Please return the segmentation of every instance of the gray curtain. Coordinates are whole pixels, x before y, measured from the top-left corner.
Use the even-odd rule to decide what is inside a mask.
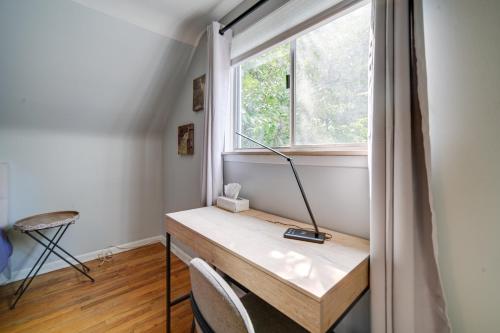
[[[226,31],[224,35],[219,35],[220,23],[214,22],[207,27],[208,49],[208,70],[206,82],[206,92],[204,132],[204,141],[202,163],[202,204],[209,206],[214,204],[218,196],[222,194],[223,184],[223,166],[222,153],[224,150],[224,136],[226,128],[226,123],[229,118],[230,106],[230,54],[232,34],[231,30]]]
[[[430,157],[424,45],[423,41],[422,10],[420,0],[373,0],[373,17],[371,59],[371,95],[369,152],[370,170],[370,190],[371,210],[370,214],[371,268],[371,327],[373,333],[392,332],[417,333],[430,332],[450,332],[450,327],[437,262],[436,229],[433,220],[429,177]]]

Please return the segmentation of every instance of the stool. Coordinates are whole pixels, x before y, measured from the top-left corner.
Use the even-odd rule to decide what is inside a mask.
[[[17,303],[29,286],[49,257],[52,253],[56,255],[88,278],[94,283],[94,280],[88,273],[91,269],[61,247],[58,244],[64,234],[70,225],[75,223],[79,216],[78,211],[60,211],[32,216],[18,221],[14,224],[14,228],[29,236],[40,244],[44,246],[44,250],[32,268],[15,293],[16,297],[10,308],[14,309]],[[57,229],[51,240],[39,231],[43,230],[57,228]],[[59,250],[70,257],[78,263],[82,268],[75,265],[61,255]],[[41,238],[36,237],[35,234],[41,237]],[[42,240],[48,241],[48,244]]]

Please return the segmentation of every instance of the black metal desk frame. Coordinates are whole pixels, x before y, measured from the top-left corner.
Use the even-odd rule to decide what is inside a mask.
[[[182,302],[190,299],[190,293],[183,295],[171,301],[171,236],[167,231],[166,236],[166,242],[165,246],[166,250],[166,315],[167,319],[166,326],[166,332],[171,333],[171,307],[176,305]],[[355,300],[342,314],[336,321],[326,332],[334,333],[335,329],[342,320],[367,292],[369,290],[369,286],[363,291],[361,292]],[[228,277],[230,281],[246,292],[248,292],[244,286],[242,286],[236,281]]]
[[[20,299],[36,276],[51,254],[54,254],[67,263],[72,267],[88,278],[94,283],[94,280],[88,273],[91,269],[68,252],[58,245],[59,242],[67,230],[70,224],[60,225],[51,239],[38,230],[30,231],[21,231],[33,239],[38,243],[44,246],[44,250],[30,271],[14,294],[16,297],[10,308],[13,310]],[[72,263],[61,255],[58,251],[59,250],[70,257],[79,264],[82,268],[79,267]],[[44,239],[50,243],[47,244],[42,240]],[[39,238],[33,234],[36,234],[42,238]]]
[[[166,251],[166,314],[167,312],[166,332],[169,333],[171,332],[171,307],[176,305],[186,300],[190,299],[190,293],[181,296],[171,301],[171,236],[167,231],[166,236],[166,247],[165,245]]]

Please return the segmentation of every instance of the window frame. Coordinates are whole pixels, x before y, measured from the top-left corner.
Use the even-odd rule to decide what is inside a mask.
[[[368,143],[350,144],[352,143],[324,144],[296,144],[295,136],[296,112],[295,108],[296,104],[296,42],[298,38],[327,24],[334,21],[369,2],[370,1],[360,1],[357,6],[344,10],[336,15],[317,24],[297,34],[265,48],[255,53],[248,57],[241,59],[231,65],[231,114],[230,129],[229,133],[233,133],[225,145],[230,148],[226,150],[225,154],[242,154],[255,155],[261,153],[267,154],[264,148],[242,148],[240,145],[242,138],[233,132],[236,130],[240,131],[241,103],[241,66],[244,62],[259,56],[267,51],[286,43],[290,43],[290,50],[289,54],[290,64],[290,86],[289,90],[290,98],[290,146],[272,147],[292,155],[368,155]]]

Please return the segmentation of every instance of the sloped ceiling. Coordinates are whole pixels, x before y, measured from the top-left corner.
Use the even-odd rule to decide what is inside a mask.
[[[242,0],[72,0],[78,3],[111,16],[121,19],[146,29],[176,40],[192,45],[196,45],[200,35],[205,29],[208,23],[214,20],[218,20],[232,9],[242,2]]]
[[[86,133],[90,132],[108,134],[162,133],[169,114],[176,104],[180,87],[179,82],[183,82],[198,38],[211,20],[224,16],[239,0],[53,0],[33,1],[1,0],[0,5],[0,43],[2,50],[0,57],[0,130],[29,129]]]

